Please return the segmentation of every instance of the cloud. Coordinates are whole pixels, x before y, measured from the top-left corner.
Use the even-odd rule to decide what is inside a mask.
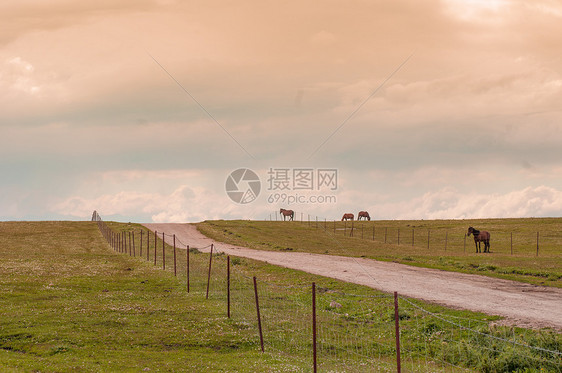
[[[538,186],[536,187],[529,187],[503,194],[462,193],[451,187],[447,187],[440,190],[429,192],[405,202],[382,204],[374,207],[375,211],[384,211],[388,216],[384,218],[407,219],[454,219],[479,218],[543,217],[560,216],[562,212],[562,191],[546,186]]]

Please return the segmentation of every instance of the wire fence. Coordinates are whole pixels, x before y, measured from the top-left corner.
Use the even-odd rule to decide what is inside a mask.
[[[467,236],[467,230],[470,223],[465,222],[466,227],[459,227],[458,221],[450,226],[428,227],[421,221],[412,222],[404,221],[344,220],[333,220],[299,212],[293,212],[293,220],[276,211],[267,216],[265,220],[272,221],[281,221],[285,220],[298,222],[312,228],[327,231],[341,236],[358,238],[393,245],[409,246],[421,249],[437,250],[454,254],[463,254],[477,251],[473,236]],[[489,230],[491,234],[491,248],[494,253],[529,256],[544,256],[559,250],[562,239],[562,226],[553,225],[549,231],[537,226],[535,231],[514,226],[507,225]],[[480,243],[481,249],[484,250],[484,244]]]
[[[252,267],[240,265],[244,260],[213,251],[214,245],[196,248],[172,235],[115,224],[112,228],[95,211],[92,220],[96,221],[101,232],[112,249],[124,255],[136,256],[186,280],[186,294],[215,300],[224,305],[224,317],[230,319],[233,327],[251,333],[249,343],[266,353],[275,355],[297,371],[304,371],[451,372],[477,371],[488,372],[536,371],[562,372],[562,336],[553,330],[532,331],[495,325],[485,321],[447,315],[441,308],[424,305],[420,302],[393,294],[387,294],[374,291],[364,294],[350,294],[336,288],[317,287],[315,283],[303,285],[287,278],[283,281],[258,278],[249,272]]]

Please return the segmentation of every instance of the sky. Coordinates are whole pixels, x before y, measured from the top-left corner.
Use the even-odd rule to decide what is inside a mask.
[[[138,1],[5,0],[0,3],[0,220],[89,220],[94,209],[106,220],[145,222],[194,222],[210,219],[276,219],[280,208],[296,210],[296,219],[338,219],[346,212],[368,211],[373,219],[449,219],[562,216],[562,2],[551,0],[447,0],[207,1],[142,0]]]

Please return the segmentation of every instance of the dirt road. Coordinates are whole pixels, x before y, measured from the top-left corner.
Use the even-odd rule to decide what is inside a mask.
[[[281,266],[371,287],[386,292],[396,291],[401,295],[432,302],[454,308],[471,310],[505,317],[507,323],[531,328],[552,327],[562,332],[562,289],[538,286],[512,281],[498,279],[482,276],[415,267],[394,263],[377,261],[369,259],[294,252],[281,252],[254,250],[214,241],[200,233],[193,224],[143,224],[149,229],[176,235],[181,242],[197,248],[204,248],[213,243],[216,250],[235,256],[250,258]]]

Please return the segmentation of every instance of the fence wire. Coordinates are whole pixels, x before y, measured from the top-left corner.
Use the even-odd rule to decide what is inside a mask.
[[[281,284],[263,279],[256,279],[254,288],[254,277],[242,263],[242,259],[215,252],[212,256],[193,247],[186,251],[187,244],[176,239],[176,248],[163,244],[161,231],[156,237],[150,231],[136,232],[134,246],[138,251],[132,252],[133,242],[125,242],[130,235],[114,231],[94,212],[92,220],[96,221],[104,237],[115,250],[125,255],[136,255],[172,272],[189,287],[189,296],[205,296],[223,303],[225,318],[229,312],[232,327],[249,333],[250,343],[260,349],[262,339],[264,351],[286,361],[296,371],[300,371],[302,366],[312,366],[313,335],[312,324],[312,289],[310,285],[291,282]],[[562,336],[554,331],[536,331],[498,326],[486,321],[449,315],[431,310],[414,300],[398,297],[398,310],[401,365],[404,371],[421,372],[462,372],[466,371],[503,372],[519,371],[524,372],[544,371],[562,373]],[[349,294],[339,289],[317,287],[315,300],[317,365],[321,371],[346,372],[364,371],[391,372],[397,369],[397,354],[394,299],[392,295],[373,290],[372,294]],[[143,241],[141,254],[141,236]]]

